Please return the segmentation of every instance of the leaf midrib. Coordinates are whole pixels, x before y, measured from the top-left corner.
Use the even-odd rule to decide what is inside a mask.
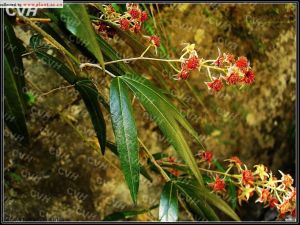
[[[131,162],[131,158],[129,152],[129,146],[127,142],[127,136],[126,136],[124,128],[125,128],[124,123],[123,114],[123,110],[121,109],[123,109],[122,105],[121,92],[120,81],[118,77],[117,77],[119,98],[120,103],[120,107],[122,122],[122,129],[124,136],[126,147],[127,149],[126,150],[129,162],[129,167],[131,175],[131,178],[135,176],[134,175],[132,169]],[[129,179],[131,180],[132,190],[133,188],[133,193],[137,193],[135,191],[135,186],[133,180],[134,179]]]

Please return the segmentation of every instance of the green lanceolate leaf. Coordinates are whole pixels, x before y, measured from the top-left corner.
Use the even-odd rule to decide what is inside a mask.
[[[104,62],[101,50],[99,45],[96,39],[96,35],[91,24],[88,14],[84,5],[80,4],[65,4],[63,8],[58,10],[60,15],[60,19],[65,25],[68,30],[79,39],[84,46],[94,55],[102,67],[104,69]]]
[[[151,182],[154,180],[152,178],[145,167],[141,165],[141,162],[140,164],[140,173],[147,179]],[[119,154],[117,150],[117,146],[113,143],[109,141],[106,141],[106,145],[115,155],[119,156]]]
[[[178,206],[177,189],[173,182],[171,181],[170,181],[166,183],[161,194],[160,200],[159,213],[159,220],[162,222],[174,222],[178,220]]]
[[[100,46],[101,46],[102,52],[106,61],[111,61],[120,60],[120,53],[119,53],[108,44],[104,39],[99,36],[97,36],[97,40]],[[123,62],[117,62],[119,63],[115,63],[106,65],[107,69],[114,74],[117,75],[121,76],[122,75],[126,72],[133,72],[133,69],[127,64]]]
[[[179,126],[183,120],[179,120],[179,116],[174,107],[160,91],[153,86],[150,82],[143,78],[139,76],[130,74],[120,77],[128,86],[133,92],[150,115],[160,128],[163,133],[166,137],[171,145],[173,145],[175,149],[188,166],[199,183],[202,187],[203,183],[201,174],[198,168],[195,160],[193,154],[190,149]]]
[[[106,131],[106,127],[105,122],[100,105],[100,101],[97,88],[96,87],[91,80],[83,78],[81,80],[77,81],[75,86],[78,91],[79,91],[82,98],[85,104],[90,116],[101,148],[102,153],[103,155],[105,151]]]
[[[22,55],[26,50],[19,39],[16,36],[13,27],[9,21],[9,20],[6,15],[4,18],[4,51],[14,77],[17,88],[20,95],[21,103],[25,111],[25,107],[26,105],[25,102],[25,82],[24,69],[22,59]]]
[[[180,193],[183,198],[188,205],[191,210],[197,215],[197,219],[195,220],[201,220],[218,221],[220,220],[214,211],[208,203],[198,196],[197,192],[193,192],[195,191],[190,187],[188,183],[183,185],[181,185],[177,183],[175,183],[179,193]]]
[[[26,124],[25,116],[25,112],[23,107],[21,94],[18,89],[17,83],[14,76],[13,72],[13,68],[4,53],[4,96],[5,94],[4,103],[4,108],[5,112],[4,119],[6,124],[13,134],[16,139],[23,143],[28,144],[29,142],[29,136]]]
[[[138,145],[137,132],[135,123],[133,115],[133,111],[129,97],[127,88],[123,81],[119,77],[113,78],[110,88],[110,109],[113,128],[114,132],[122,170],[133,200],[136,204],[139,185],[139,177],[140,169],[139,158]]]
[[[106,135],[106,127],[105,122],[100,105],[101,98],[99,98],[99,94],[97,89],[91,80],[77,76],[67,67],[58,59],[42,51],[36,51],[36,54],[41,61],[49,66],[53,69],[65,79],[69,84],[74,85],[79,92],[85,104],[91,118],[93,126],[97,136],[101,149],[103,155],[105,151]]]
[[[176,184],[179,190],[189,190],[189,192],[194,193],[194,197],[202,202],[206,203],[204,204],[209,204],[217,208],[226,214],[233,219],[237,221],[241,220],[238,216],[230,206],[223,200],[218,196],[208,190],[204,187],[199,187],[194,181],[186,179],[187,180],[176,180]]]

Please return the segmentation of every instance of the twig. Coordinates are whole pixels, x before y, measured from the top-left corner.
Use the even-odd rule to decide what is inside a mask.
[[[150,160],[155,166],[159,171],[163,177],[166,181],[167,182],[171,180],[164,170],[162,168],[156,161],[154,157],[153,157],[151,153],[145,145],[140,139],[139,137],[138,139],[139,141],[148,157],[149,157]]]
[[[39,97],[41,97],[52,93],[53,92],[63,89],[70,88],[70,87],[74,87],[74,85],[70,85],[66,86],[55,88],[49,91],[38,96]]]
[[[83,63],[81,64],[80,65],[80,69],[83,69],[85,67],[95,67],[100,69],[103,70],[103,68],[98,64],[87,63]],[[116,75],[115,75],[109,71],[108,70],[104,70],[105,72],[106,73],[110,75],[112,77],[116,77]]]

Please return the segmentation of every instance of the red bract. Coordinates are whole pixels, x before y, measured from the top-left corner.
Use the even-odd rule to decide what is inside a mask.
[[[188,78],[189,76],[189,71],[185,70],[183,70],[176,76],[180,79],[183,79],[184,80]]]
[[[141,20],[140,18],[141,22],[145,22],[148,18],[148,16],[146,12],[144,10],[141,14]]]
[[[242,70],[243,70],[248,67],[248,59],[246,57],[242,56],[240,57],[239,57],[235,64],[236,66]]]
[[[236,73],[231,73],[227,78],[226,76],[226,80],[228,84],[233,85],[237,84],[240,80],[240,78],[238,74]]]
[[[120,28],[123,30],[128,30],[129,29],[130,21],[128,19],[124,18],[122,18],[122,20],[121,18],[119,22],[120,24]]]
[[[222,178],[221,180],[217,175],[216,178],[214,182],[209,184],[209,186],[211,186],[212,187],[214,192],[219,192],[226,191],[225,186],[225,182]]]
[[[215,90],[213,91],[217,91],[217,92],[221,90],[223,87],[224,86],[222,81],[219,79],[215,79],[214,81],[210,82],[208,82],[206,83],[209,88]]]
[[[193,70],[198,68],[199,66],[199,60],[197,56],[193,56],[191,57],[185,61],[185,65],[188,70]]]
[[[252,70],[248,70],[245,74],[244,79],[243,77],[242,81],[247,84],[251,84],[253,83],[255,79],[255,75],[253,71]]]
[[[140,16],[140,11],[137,9],[133,8],[128,11],[128,12],[131,16],[133,19],[138,19]]]
[[[252,173],[251,170],[243,170],[242,173],[242,182],[244,185],[248,184],[253,185],[254,181],[254,178]]]
[[[154,35],[150,37],[150,42],[151,40],[153,44],[157,47],[161,46],[160,45],[160,38],[161,37]]]

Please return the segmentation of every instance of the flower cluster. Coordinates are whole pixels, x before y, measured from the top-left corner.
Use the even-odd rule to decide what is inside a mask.
[[[278,211],[278,218],[284,218],[287,214],[295,217],[296,203],[296,190],[293,186],[293,178],[288,174],[284,174],[283,172],[279,171],[281,175],[281,179],[277,179],[264,165],[260,164],[254,166],[254,170],[248,169],[246,165],[242,163],[238,157],[235,156],[225,160],[229,162],[228,167],[226,173],[221,173],[224,179],[221,179],[218,175],[214,178],[214,182],[208,184],[214,192],[226,192],[226,184],[225,179],[226,177],[230,178],[232,183],[236,185],[238,189],[237,194],[238,194],[237,198],[240,205],[241,205],[243,201],[248,201],[250,197],[257,195],[258,197],[255,202],[262,203],[265,207],[276,208]],[[233,174],[229,172],[234,170],[237,172]]]
[[[117,13],[111,5],[104,5],[105,13],[103,16],[105,16],[106,20],[119,26],[123,31],[129,31],[137,33],[141,33],[142,25],[148,18],[147,12],[141,10],[138,4],[131,3],[127,3],[126,6],[127,11],[123,14]],[[94,23],[95,28],[101,36],[105,38],[109,37],[113,37],[114,33],[115,33],[113,29],[106,25],[106,23],[101,21],[95,22]],[[143,35],[141,36],[146,39],[150,45],[155,48],[155,52],[157,53],[157,49],[160,45],[160,37],[156,35],[149,36]],[[148,47],[146,51],[149,49]]]
[[[294,180],[289,174],[285,174],[280,170],[281,178],[277,179],[267,167],[262,164],[255,165],[253,170],[248,169],[246,165],[236,156],[234,156],[224,161],[228,163],[226,171],[219,171],[203,168],[205,167],[199,167],[200,170],[205,171],[212,182],[208,182],[207,185],[211,188],[213,192],[226,196],[226,189],[229,182],[237,187],[237,199],[240,206],[244,202],[248,202],[249,198],[253,196],[257,196],[256,202],[262,204],[266,207],[275,208],[278,210],[278,220],[288,215],[295,217],[296,211],[296,189],[293,185]],[[176,157],[169,157],[165,159],[157,161],[163,166],[167,166],[167,170],[174,176],[180,176],[180,168],[183,164],[177,162]],[[210,169],[211,164],[219,168],[220,164],[214,164],[217,162],[214,158],[213,152],[208,150],[205,151],[201,150],[195,155],[201,160],[197,163],[207,163]],[[175,168],[171,166],[180,166]]]
[[[250,66],[250,63],[248,59],[244,56],[239,57],[235,59],[234,55],[230,53],[223,53],[223,55],[219,49],[219,54],[217,58],[212,63],[212,65],[217,67],[216,69],[221,71],[226,75],[222,75],[217,78],[216,77],[212,77],[212,81],[208,82],[206,82],[207,87],[215,91],[219,91],[224,87],[223,80],[226,84],[231,85],[235,85],[240,84],[244,85],[248,84],[248,85],[252,84],[255,80],[255,74]]]
[[[194,49],[195,45],[193,44],[189,44],[182,50],[186,52],[184,52],[180,59],[181,63],[181,71],[177,74],[177,78],[179,79],[183,79],[184,80],[188,78],[192,70],[200,69],[200,67],[201,63],[198,57],[196,50]],[[187,59],[186,57],[185,59],[185,55],[188,55]]]
[[[122,30],[129,30],[136,33],[140,32],[142,25],[143,21],[144,23],[148,18],[148,14],[140,9],[138,4],[128,3],[126,5],[127,12],[126,10],[125,14],[120,17],[118,22]]]
[[[104,39],[113,38],[115,34],[116,33],[114,29],[110,27],[105,23],[100,21],[93,23],[95,30],[99,33],[97,34],[101,35]]]
[[[122,30],[129,30],[132,32],[138,33],[140,32],[142,27],[142,23],[146,21],[148,19],[148,15],[146,11],[143,11],[140,9],[138,4],[128,3],[127,2],[126,7],[127,11],[123,14],[116,12],[112,5],[103,5],[105,12],[106,13],[101,16],[99,21],[94,22],[94,26],[98,33],[105,38],[111,38],[114,36],[115,32],[113,28],[109,27],[106,23],[101,20],[105,16],[105,20],[115,24],[119,26]]]
[[[234,55],[230,53],[221,53],[220,49],[218,49],[219,53],[217,59],[211,60],[204,60],[203,58],[199,58],[197,53],[195,49],[195,44],[188,44],[183,50],[184,52],[179,60],[181,63],[181,68],[177,75],[177,79],[181,79],[183,80],[187,79],[192,71],[197,69],[200,71],[202,67],[207,69],[210,81],[206,82],[205,83],[209,89],[218,92],[224,87],[224,83],[228,85],[244,85],[248,84],[249,85],[253,83],[255,79],[255,74],[250,66],[250,62],[246,57],[242,56],[236,59]],[[211,70],[218,71],[222,73],[217,77],[211,75]]]

